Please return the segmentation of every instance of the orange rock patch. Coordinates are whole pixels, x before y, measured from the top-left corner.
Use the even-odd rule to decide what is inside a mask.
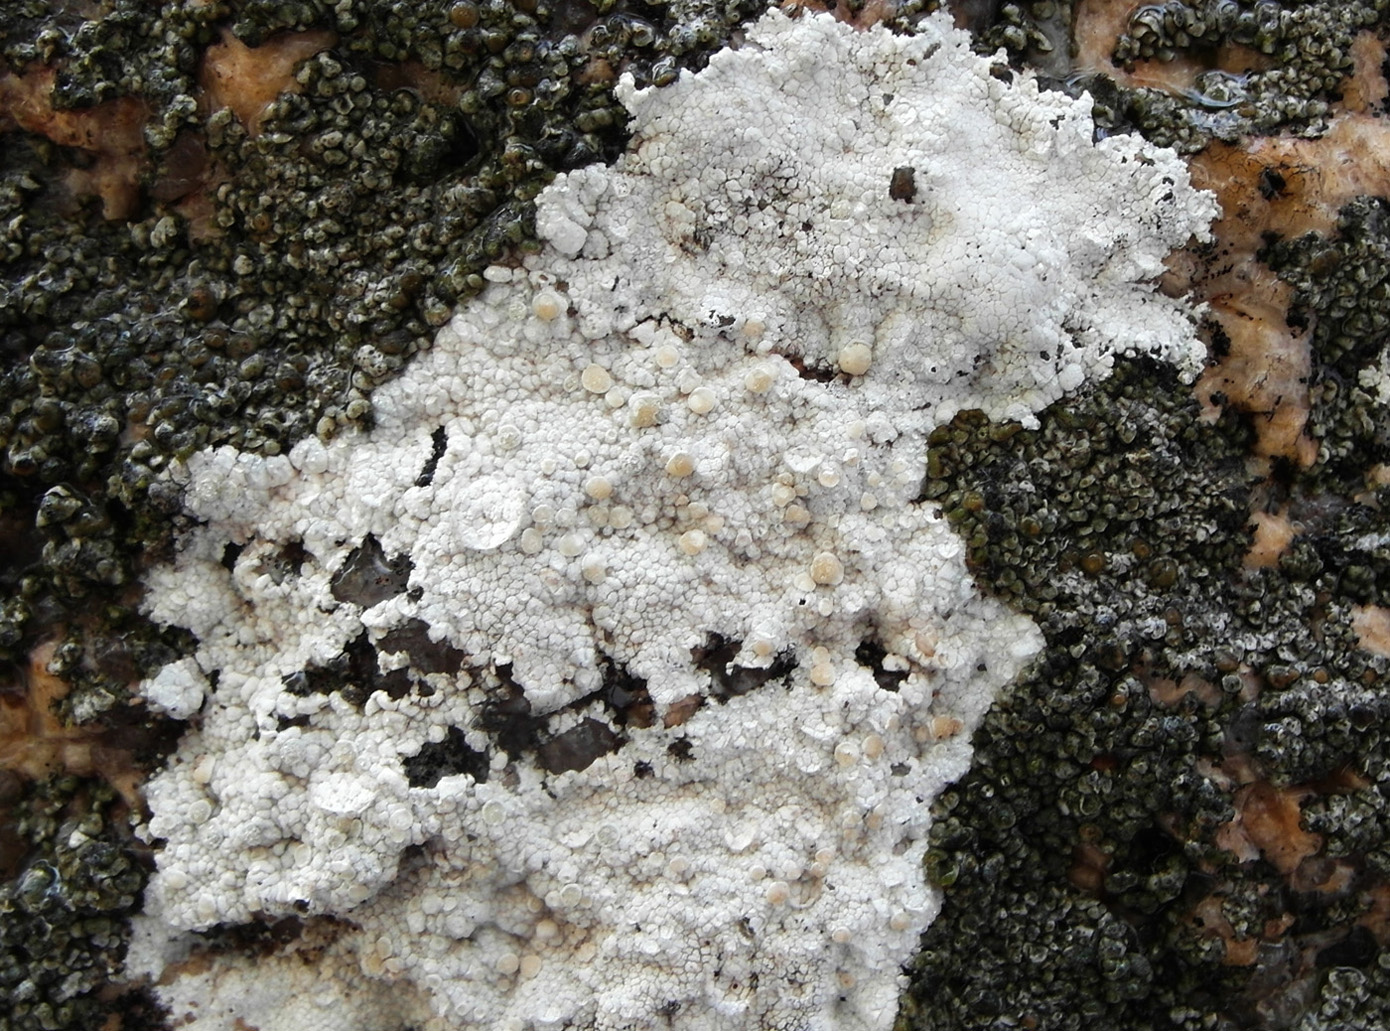
[[[1134,62],[1131,68],[1116,65],[1111,59],[1119,37],[1127,31],[1131,16],[1140,5],[1132,0],[1079,0],[1074,6],[1074,39],[1078,49],[1073,64],[1083,73],[1103,73],[1122,86],[1132,88],[1152,88],[1175,94],[1193,91],[1197,77],[1204,72],[1216,69],[1242,75],[1270,67],[1272,60],[1255,49],[1238,44],[1227,44],[1220,47],[1206,60],[1185,52],[1168,61],[1148,60]]]
[[[337,34],[329,30],[315,30],[281,33],[255,48],[247,47],[225,28],[220,43],[209,46],[205,52],[199,79],[210,112],[229,107],[251,136],[259,134],[266,107],[282,93],[298,93],[302,87],[294,77],[294,69],[299,62],[337,44]]]
[[[1358,637],[1358,646],[1375,655],[1390,657],[1390,608],[1379,606],[1357,606],[1353,608],[1352,626]]]
[[[1284,875],[1291,875],[1303,860],[1317,853],[1322,844],[1321,836],[1303,830],[1301,826],[1301,801],[1312,793],[1307,788],[1280,788],[1266,781],[1260,781],[1243,787],[1235,796],[1237,815],[1234,822],[1245,838],[1273,865]]]
[[[0,770],[9,770],[31,781],[62,773],[102,777],[115,788],[129,805],[138,805],[138,784],[143,777],[131,762],[130,753],[104,743],[105,728],[88,726],[66,726],[54,712],[54,704],[68,694],[69,685],[47,670],[58,643],[50,641],[33,650],[17,691],[0,693]]]
[[[82,110],[55,110],[52,100],[56,71],[49,67],[37,67],[19,75],[10,72],[0,76],[0,136],[18,129],[41,135],[61,146],[82,150],[95,158],[90,168],[70,170],[66,184],[74,196],[97,196],[102,200],[104,217],[111,221],[133,217],[140,202],[140,178],[149,161],[142,131],[150,113],[143,101],[125,96]]]

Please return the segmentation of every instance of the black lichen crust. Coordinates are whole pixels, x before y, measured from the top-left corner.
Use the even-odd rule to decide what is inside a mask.
[[[1331,239],[1311,233],[1293,240],[1272,241],[1259,256],[1296,289],[1288,319],[1293,326],[1311,328],[1310,434],[1319,442],[1319,455],[1311,476],[1299,485],[1299,493],[1308,494],[1312,487],[1349,499],[1373,489],[1366,474],[1390,461],[1390,404],[1362,381],[1363,374],[1377,372],[1390,324],[1390,200],[1362,196],[1340,210],[1337,228]],[[1390,557],[1382,547],[1366,549],[1368,564],[1357,600],[1383,603],[1390,588]],[[1307,513],[1322,529],[1351,535],[1361,520],[1355,507],[1338,506],[1333,510]]]
[[[1316,0],[1312,2],[1276,2],[1272,0],[1172,0],[1136,7],[1112,57],[1117,65],[1132,68],[1136,60],[1171,60],[1181,54],[1209,64],[1190,90],[1174,93],[1148,88],[1115,88],[1100,76],[1086,75],[1071,84],[1073,89],[1090,88],[1097,94],[1095,117],[1101,132],[1137,130],[1151,141],[1191,153],[1214,139],[1233,141],[1251,133],[1300,132],[1315,136],[1326,128],[1330,103],[1338,100],[1353,65],[1350,47],[1359,32],[1384,26],[1390,6],[1385,0]],[[1238,47],[1238,70],[1217,67],[1216,51],[1223,47]]]
[[[135,910],[148,873],[146,859],[129,830],[126,809],[108,785],[99,781],[67,777],[40,782],[0,825],[0,861],[6,883],[0,886],[0,1026],[9,1031],[47,1031],[58,1028],[157,1028],[156,1005],[142,992],[127,993],[122,999],[99,994],[120,971],[129,936],[128,918]],[[16,794],[23,789],[1,773],[0,804],[14,804],[3,794]]]
[[[1079,6],[1067,0],[1003,2],[996,0],[957,0],[951,8],[968,24],[980,53],[992,54],[1002,47],[1013,64],[1037,70],[1046,83],[1078,97],[1084,90],[1092,94],[1098,135],[1138,132],[1154,142],[1187,153],[1199,151],[1214,139],[1234,141],[1247,134],[1289,131],[1319,134],[1352,69],[1351,46],[1358,31],[1383,27],[1390,12],[1388,0],[1199,0],[1136,4],[1111,56],[1115,66],[1132,69],[1136,61],[1192,58],[1208,67],[1188,91],[1172,92],[1156,88],[1120,86],[1101,69],[1077,67],[1076,25]],[[899,23],[910,23],[916,12],[932,6],[909,0],[898,16]],[[1234,48],[1237,69],[1219,67],[1217,51]]]
[[[944,912],[926,932],[899,1027],[952,1031],[991,1028],[1296,1029],[1385,1026],[1386,899],[1390,772],[1381,731],[1390,715],[1386,660],[1362,651],[1351,628],[1352,607],[1365,594],[1346,582],[1344,526],[1303,537],[1276,568],[1245,569],[1252,485],[1243,459],[1250,432],[1234,415],[1203,423],[1189,392],[1158,366],[1126,360],[1089,397],[1049,409],[1034,432],[964,413],[933,436],[927,488],[969,543],[971,564],[981,585],[1038,620],[1048,645],[1029,675],[988,714],[976,737],[973,770],[938,800],[926,866],[929,879],[944,889]],[[1383,512],[1362,505],[1361,526],[1387,529]],[[1325,1022],[1322,1011],[1354,1014],[1350,1023]]]

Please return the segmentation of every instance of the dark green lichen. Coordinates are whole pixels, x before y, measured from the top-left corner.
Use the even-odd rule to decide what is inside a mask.
[[[74,110],[132,97],[147,109],[137,208],[128,221],[108,221],[64,179],[107,158],[19,130],[8,131],[0,161],[0,357],[0,513],[7,513],[11,561],[0,575],[14,601],[4,610],[0,644],[11,661],[35,641],[34,596],[121,604],[139,556],[165,547],[179,495],[162,475],[171,459],[220,443],[273,455],[308,433],[327,435],[370,416],[370,391],[425,346],[456,300],[481,286],[480,269],[531,240],[533,197],[556,171],[616,155],[623,143],[624,117],[611,92],[618,71],[628,70],[641,82],[670,82],[679,66],[697,67],[760,2],[689,0],[647,6],[488,2],[151,5],[119,0],[87,22],[37,4],[6,27],[4,56],[15,69],[57,68],[53,105]],[[337,32],[337,43],[303,62],[253,134],[225,109],[209,115],[198,103],[205,50],[228,30],[250,46],[308,28]]]
[[[182,504],[169,463],[220,443],[264,454],[282,453],[303,436],[370,423],[370,393],[428,343],[455,303],[480,288],[482,268],[534,245],[532,199],[557,171],[616,156],[625,142],[625,117],[611,90],[620,72],[660,86],[704,62],[764,0],[672,0],[644,4],[492,0],[224,2],[113,0],[83,17],[73,5],[23,0],[0,18],[0,69],[29,84],[54,71],[51,105],[68,118],[96,110],[95,141],[79,146],[36,116],[27,129],[6,121],[0,146],[0,609],[0,689],[20,689],[20,668],[40,640],[60,639],[50,670],[71,685],[62,713],[158,743],[147,709],[131,704],[129,687],[186,648],[186,640],[157,631],[135,612],[141,569],[167,558]],[[281,34],[314,30],[325,48],[301,62],[253,127],[208,107],[201,84],[210,47],[274,45]],[[370,684],[394,691],[427,690],[424,674],[458,667],[460,657],[406,641],[421,669],[381,671],[370,645],[360,641],[339,666],[305,670],[303,688],[358,696]],[[44,1027],[98,1027],[56,981],[25,988],[24,1005],[47,1008]],[[119,162],[101,148],[116,113],[139,120],[129,161]],[[109,976],[120,954],[74,939]],[[122,204],[83,192],[115,177]]]
[[[1306,494],[1320,487],[1338,497],[1351,498],[1368,491],[1367,473],[1379,464],[1390,462],[1390,406],[1360,380],[1364,374],[1377,371],[1390,323],[1386,308],[1390,295],[1390,203],[1383,198],[1355,198],[1340,211],[1336,232],[1328,239],[1312,232],[1296,239],[1271,242],[1259,256],[1295,287],[1288,321],[1297,328],[1310,327],[1311,365],[1309,433],[1319,442],[1319,455],[1310,481],[1301,487]],[[1343,555],[1348,585],[1364,601],[1384,597],[1389,555],[1382,546],[1360,549],[1361,556]],[[1343,502],[1313,516],[1324,530],[1335,520],[1345,524],[1343,536],[1350,540],[1356,516]],[[1358,566],[1365,568],[1359,576],[1351,570]],[[1351,587],[1354,580],[1362,581],[1362,587]]]
[[[1383,794],[1390,772],[1379,729],[1390,714],[1386,661],[1358,649],[1336,556],[1346,534],[1313,535],[1286,568],[1244,569],[1252,488],[1243,459],[1249,428],[1229,413],[1215,426],[1199,420],[1195,403],[1166,371],[1128,360],[1088,398],[1053,407],[1033,432],[964,413],[933,435],[926,488],[969,542],[969,563],[982,585],[1039,621],[1048,646],[1032,670],[984,720],[971,773],[938,800],[927,861],[927,876],[945,890],[944,910],[925,935],[901,1026],[941,1029],[1017,1027],[1288,1028],[1337,990],[1328,970],[1373,965],[1382,945],[1322,953],[1373,916],[1375,893],[1384,888]],[[1327,837],[1291,871],[1231,850],[1230,834],[1250,790],[1273,794],[1293,785],[1307,798],[1307,828]]]
[[[992,54],[1002,47],[1013,61],[1026,64],[1042,73],[1063,77],[1070,71],[1071,30],[1074,14],[1071,0],[1031,0],[1031,2],[975,5],[978,10],[974,14],[977,50]],[[989,17],[990,6],[996,9]]]
[[[114,1016],[138,1017],[138,1022],[114,1026],[155,1027],[156,1014],[148,998],[138,991],[119,999],[98,994],[120,973],[129,936],[128,917],[136,910],[148,868],[129,830],[126,810],[110,787],[99,781],[65,777],[41,782],[26,792],[16,782],[8,787],[22,799],[0,799],[12,818],[1,823],[5,884],[0,885],[0,998],[0,1025],[10,1031],[49,1031],[60,1028],[99,1028]]]
[[[1140,60],[1169,61],[1182,54],[1208,65],[1188,90],[1172,93],[1150,88],[1117,88],[1102,75],[1086,74],[1071,87],[1092,89],[1097,98],[1095,117],[1100,131],[1139,131],[1152,141],[1188,152],[1201,149],[1212,139],[1232,141],[1249,134],[1294,131],[1314,135],[1325,129],[1330,103],[1337,100],[1353,65],[1350,48],[1358,32],[1383,25],[1390,5],[1382,0],[1324,0],[1310,3],[1276,2],[1272,0],[1173,0],[1136,7],[1113,53],[1115,64],[1131,69]],[[1221,48],[1245,48],[1238,67],[1219,67],[1215,54]]]

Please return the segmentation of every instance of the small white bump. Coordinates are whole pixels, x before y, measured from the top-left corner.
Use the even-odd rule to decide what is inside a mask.
[[[694,458],[688,452],[678,451],[671,455],[666,462],[665,470],[668,475],[674,478],[682,478],[690,476],[695,470]]]
[[[698,415],[704,415],[711,411],[715,405],[716,396],[713,390],[708,387],[701,386],[692,391],[687,401],[688,409]]]
[[[544,290],[535,296],[532,303],[532,310],[534,315],[541,320],[549,322],[559,317],[565,309],[565,305],[559,294],[552,290]]]
[[[853,376],[861,376],[869,370],[872,362],[872,349],[865,343],[861,341],[853,341],[842,347],[838,354],[838,363],[841,370],[846,373]]]
[[[635,428],[649,428],[656,425],[660,419],[661,407],[660,397],[653,394],[642,393],[633,395],[629,403],[629,424]]]
[[[604,394],[612,388],[613,382],[612,376],[603,366],[596,364],[589,364],[581,375],[581,383],[586,391],[597,394]]]
[[[844,573],[844,568],[840,559],[832,552],[825,551],[817,554],[814,558],[811,565],[810,574],[815,583],[821,585],[837,585],[843,581]]]
[[[698,529],[692,529],[682,534],[678,541],[678,546],[683,553],[689,556],[693,556],[703,551],[707,544],[707,538],[705,533]]]
[[[773,385],[777,377],[773,367],[764,363],[759,363],[746,374],[744,381],[745,388],[751,393],[760,394],[767,392]]]

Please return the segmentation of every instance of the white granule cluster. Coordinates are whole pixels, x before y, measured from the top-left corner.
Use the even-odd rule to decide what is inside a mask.
[[[1005,84],[942,17],[911,37],[771,14],[749,30],[747,44],[663,91],[619,89],[634,116],[634,144],[618,165],[563,175],[538,201],[543,250],[518,268],[490,268],[489,284],[397,381],[377,391],[374,429],[265,460],[224,448],[195,456],[185,467],[189,511],[203,523],[183,537],[177,561],[148,578],[150,615],[196,634],[198,652],[145,685],[150,701],[193,721],[169,767],[150,782],[148,836],[162,843],[132,964],[164,975],[159,994],[189,1028],[330,1029],[885,1029],[893,1023],[903,965],[939,904],[920,875],[931,800],[969,765],[969,731],[1042,643],[1035,626],[978,593],[940,510],[921,500],[927,433],[966,407],[1022,421],[1129,350],[1194,365],[1191,312],[1149,287],[1167,251],[1204,230],[1215,209],[1172,154],[1126,138],[1092,144],[1088,102],[1040,93],[1026,74]],[[192,930],[291,915],[305,918],[309,944],[255,962],[215,954],[184,965]]]

